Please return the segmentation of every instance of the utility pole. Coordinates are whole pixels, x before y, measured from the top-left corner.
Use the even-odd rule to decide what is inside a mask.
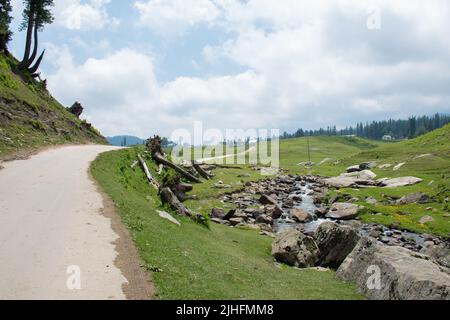
[[[311,158],[310,147],[310,143],[309,134],[307,137],[307,142],[308,156],[308,160],[310,164],[311,162]]]

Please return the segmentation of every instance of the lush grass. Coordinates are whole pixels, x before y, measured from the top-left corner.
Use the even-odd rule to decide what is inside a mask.
[[[350,194],[360,199],[360,204],[369,208],[368,213],[361,216],[364,221],[384,224],[388,226],[395,223],[401,227],[412,231],[429,233],[446,237],[450,232],[450,219],[444,215],[449,213],[449,204],[443,200],[450,197],[449,189],[450,185],[450,125],[415,139],[401,142],[390,143],[374,141],[353,137],[311,137],[309,141],[311,154],[311,159],[315,164],[311,167],[306,167],[298,164],[308,160],[307,138],[280,140],[280,163],[282,168],[293,174],[316,174],[324,176],[334,176],[343,173],[348,166],[368,161],[377,161],[379,165],[386,164],[393,164],[389,169],[381,169],[377,167],[373,169],[379,178],[388,177],[414,176],[424,179],[422,183],[412,186],[396,188],[344,189],[338,192]],[[188,201],[189,206],[203,213],[207,213],[214,207],[232,208],[230,203],[221,203],[218,199],[219,195],[231,190],[213,189],[213,184],[220,180],[232,186],[232,190],[239,189],[245,181],[265,178],[248,166],[243,166],[243,170],[233,169],[217,169],[215,179],[194,187],[194,193],[198,195],[198,199]],[[433,198],[431,203],[423,205],[416,204],[404,206],[391,205],[386,201],[390,197],[398,198],[416,192],[424,192]],[[378,205],[369,205],[364,201],[369,195],[380,201]],[[424,225],[419,223],[420,219],[426,215],[432,216],[435,220]],[[243,179],[236,177],[243,173],[249,173],[252,177]],[[393,167],[401,162],[406,164],[394,172]],[[331,190],[329,195],[333,195],[336,191]],[[371,214],[371,212],[384,214],[380,215]],[[424,157],[418,157],[425,154],[429,154]],[[329,160],[321,163],[325,159]]]
[[[411,140],[393,143],[373,142],[357,138],[335,137],[312,137],[310,141],[312,159],[316,164],[309,169],[295,165],[299,162],[307,161],[307,147],[306,138],[281,141],[281,166],[295,173],[308,173],[333,176],[344,172],[348,166],[366,162],[376,161],[378,165],[391,164],[391,168],[381,169],[377,167],[373,169],[379,178],[388,177],[416,176],[424,180],[422,183],[412,186],[396,188],[344,189],[339,191],[361,199],[359,203],[366,206],[374,213],[382,213],[383,215],[366,214],[361,217],[364,221],[373,222],[389,225],[396,222],[402,227],[411,231],[431,233],[445,237],[450,235],[450,218],[443,216],[449,213],[449,202],[444,200],[450,197],[450,125],[443,127],[418,138]],[[387,198],[391,197],[398,198],[415,192],[422,192],[428,194],[432,199],[431,203],[423,205],[415,204],[403,206],[387,204]],[[369,196],[375,197],[380,203],[376,205],[369,205],[363,200]],[[425,215],[433,216],[434,221],[423,225],[418,222]],[[401,163],[405,163],[399,170],[394,171],[393,166]],[[320,165],[318,163],[326,158],[334,159]],[[339,164],[333,163],[339,159]]]
[[[69,112],[47,92],[42,83],[32,80],[27,75],[17,71],[17,60],[10,56],[0,55],[0,159],[6,156],[17,152],[49,145],[72,143],[84,143],[88,142],[101,143],[107,143],[104,139],[96,130],[74,116]]]
[[[182,224],[180,228],[157,216],[156,210],[162,206],[155,192],[149,187],[139,167],[131,169],[130,165],[136,158],[136,148],[102,154],[93,164],[91,173],[117,205],[121,217],[130,230],[142,257],[149,269],[158,270],[153,277],[158,290],[158,298],[165,299],[358,299],[362,298],[353,285],[336,280],[333,272],[321,272],[310,270],[301,270],[285,266],[277,266],[271,256],[271,239],[260,235],[254,231],[234,229],[214,224],[208,229],[185,218],[177,217]],[[205,194],[209,184],[205,184],[200,188],[196,189],[201,196]],[[219,170],[218,174],[226,183],[235,173],[222,176]],[[150,169],[154,172],[154,166],[149,162]]]

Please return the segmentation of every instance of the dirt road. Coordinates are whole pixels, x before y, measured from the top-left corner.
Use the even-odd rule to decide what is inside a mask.
[[[116,148],[107,146],[68,146],[43,152],[26,160],[3,163],[4,169],[0,170],[0,299],[126,299],[122,286],[127,284],[127,280],[120,269],[114,263],[118,254],[114,243],[119,236],[113,230],[110,219],[102,214],[103,198],[88,173],[89,164],[101,153]]]

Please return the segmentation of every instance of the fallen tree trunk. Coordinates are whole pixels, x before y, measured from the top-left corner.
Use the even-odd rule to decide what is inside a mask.
[[[174,186],[174,190],[175,189],[181,192],[189,192],[193,190],[193,186],[190,184],[182,183],[178,183],[178,184]]]
[[[169,204],[173,210],[175,210],[178,214],[184,216],[191,217],[193,216],[191,212],[185,207],[175,195],[170,188],[163,188],[160,194],[162,202],[165,203]]]
[[[159,164],[162,164],[173,169],[178,172],[182,176],[190,181],[197,183],[201,183],[202,181],[198,178],[188,172],[180,167],[174,164],[166,159],[158,152],[152,154],[152,159]]]
[[[159,184],[152,176],[144,160],[140,154],[137,155],[142,168],[143,169],[149,183],[152,186],[156,189],[159,190]]]
[[[213,177],[207,172],[194,160],[193,159],[192,164],[193,168],[199,173],[199,175],[203,177],[204,179],[209,180]]]

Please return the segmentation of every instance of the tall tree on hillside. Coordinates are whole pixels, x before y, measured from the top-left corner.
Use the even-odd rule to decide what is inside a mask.
[[[21,30],[27,30],[25,49],[23,58],[20,65],[24,69],[28,69],[30,73],[35,76],[44,56],[45,50],[41,54],[33,66],[32,65],[37,56],[39,43],[38,38],[38,32],[43,30],[45,25],[53,23],[54,19],[50,8],[54,6],[54,0],[24,0],[23,23],[22,21]],[[32,41],[33,43],[33,51],[31,51]]]
[[[10,0],[0,0],[0,51],[6,52],[8,51],[7,46],[8,42],[11,40],[12,34],[12,33],[9,28],[12,18],[10,14],[12,10],[12,7],[10,3]]]

